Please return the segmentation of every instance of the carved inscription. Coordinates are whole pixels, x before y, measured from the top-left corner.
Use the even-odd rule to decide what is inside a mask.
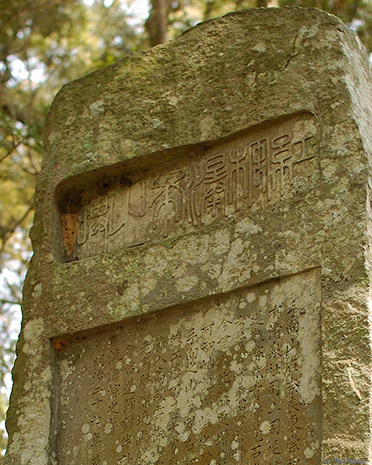
[[[73,251],[66,249],[67,254],[75,259],[83,258],[149,242],[216,222],[228,217],[246,213],[250,210],[263,208],[306,188],[317,166],[316,151],[318,132],[314,117],[303,113],[272,125],[259,128],[253,132],[197,153],[191,153],[179,160],[174,160],[151,170],[150,174],[140,176],[130,185],[116,185],[103,195],[96,194],[93,198],[87,197],[79,212],[78,233]]]
[[[265,463],[280,465],[320,463],[319,445],[320,435],[320,279],[318,269],[227,295],[125,322],[121,328],[67,338],[65,352],[59,352],[58,370],[60,379],[59,406],[56,437],[58,465],[151,465],[187,465],[191,464],[224,465],[238,464],[261,465]]]

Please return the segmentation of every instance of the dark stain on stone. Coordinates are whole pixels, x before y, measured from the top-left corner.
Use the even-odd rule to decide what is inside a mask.
[[[121,297],[128,286],[128,282],[129,281],[125,280],[117,287],[117,292]]]

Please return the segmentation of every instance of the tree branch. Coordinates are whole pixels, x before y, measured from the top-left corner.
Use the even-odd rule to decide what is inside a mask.
[[[21,305],[21,301],[13,301],[5,299],[0,299],[0,304],[2,305],[6,304],[13,305]]]
[[[8,229],[4,237],[1,248],[0,249],[0,255],[4,252],[5,246],[8,241],[15,231],[23,222],[27,217],[33,210],[34,209],[34,205],[32,203],[21,218],[18,220],[16,222],[12,227]]]
[[[0,163],[4,161],[7,158],[12,155],[17,148],[25,142],[28,138],[28,136],[13,145],[12,149],[7,152],[1,159],[0,157]]]

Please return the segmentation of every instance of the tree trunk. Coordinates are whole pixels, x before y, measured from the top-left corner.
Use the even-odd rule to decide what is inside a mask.
[[[151,0],[152,7],[150,13],[149,17],[145,24],[146,31],[148,32],[150,41],[150,45],[153,46],[166,42],[166,37],[168,25],[168,18],[171,0]]]

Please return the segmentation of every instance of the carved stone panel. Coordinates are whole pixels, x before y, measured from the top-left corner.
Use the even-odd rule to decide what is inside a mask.
[[[81,207],[78,212],[63,214],[62,219],[66,254],[73,259],[79,259],[161,239],[165,237],[200,227],[274,204],[280,199],[291,197],[309,187],[309,180],[317,169],[316,144],[320,141],[315,117],[306,113],[262,126],[246,134],[212,147],[191,152],[179,160],[166,163],[156,169],[152,169],[150,174],[138,173],[130,183],[113,182],[104,193],[93,192],[80,194]]]
[[[314,269],[300,274],[139,318],[125,321],[120,327],[108,328],[100,332],[73,335],[53,341],[57,350],[59,386],[56,440],[58,465],[179,465],[200,464],[213,465],[250,464],[319,464],[320,418],[320,307],[321,299],[319,269]]]

